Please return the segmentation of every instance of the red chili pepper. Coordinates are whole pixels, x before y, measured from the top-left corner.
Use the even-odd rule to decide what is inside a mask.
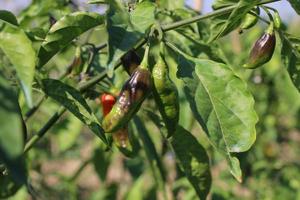
[[[101,100],[103,115],[105,116],[110,112],[112,108],[116,101],[115,97],[114,96],[110,94],[105,93],[101,96]]]

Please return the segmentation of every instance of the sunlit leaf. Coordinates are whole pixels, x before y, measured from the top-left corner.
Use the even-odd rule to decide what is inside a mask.
[[[33,106],[32,105],[32,84],[34,75],[35,67],[36,55],[35,51],[32,46],[32,43],[27,36],[23,30],[16,26],[17,24],[16,20],[12,14],[5,13],[5,16],[2,11],[2,15],[0,12],[0,19],[5,20],[4,28],[0,32],[0,47],[13,65],[17,73],[17,76],[20,82],[22,89],[24,93],[29,107]]]
[[[71,41],[90,29],[103,24],[104,20],[103,16],[96,13],[88,12],[76,12],[71,14],[64,17],[56,22],[51,28],[46,37],[44,42],[43,42],[38,54],[39,61],[38,62],[38,67],[42,67],[44,65],[57,53],[67,46]]]

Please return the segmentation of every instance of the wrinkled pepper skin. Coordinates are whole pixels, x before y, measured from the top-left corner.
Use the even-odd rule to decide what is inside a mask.
[[[124,68],[129,75],[131,75],[134,71],[140,64],[141,62],[141,58],[137,55],[135,51],[131,50],[125,54],[121,59],[122,64]]]
[[[157,104],[158,104],[159,110],[165,123],[166,127],[168,131],[168,136],[166,137],[170,137],[175,131],[178,123],[179,117],[179,102],[178,93],[177,89],[175,85],[172,81],[169,76],[169,72],[168,67],[163,57],[160,54],[160,56],[157,63],[156,64],[153,68],[152,72],[153,80],[153,92],[154,98]]]
[[[138,67],[132,74],[130,78],[126,82],[123,87],[116,102],[111,111],[104,119],[102,123],[103,128],[106,133],[110,133],[115,132],[125,126],[138,110],[144,100],[148,95],[151,89],[151,75],[148,69],[144,68]]]
[[[125,148],[131,146],[129,142],[128,133],[128,127],[126,124],[124,127],[113,133],[113,139],[116,143],[116,145],[120,148]],[[101,97],[101,102],[102,106],[103,116],[106,116],[112,109],[116,101],[115,97],[114,96],[110,94],[104,93]]]
[[[276,39],[275,35],[273,31],[269,32],[264,33],[258,40],[257,40],[250,53],[250,57],[249,57],[248,61],[243,67],[250,69],[254,69],[266,63],[272,58],[276,44]]]

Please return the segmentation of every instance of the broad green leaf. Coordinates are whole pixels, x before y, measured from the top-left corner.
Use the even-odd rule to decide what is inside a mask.
[[[194,136],[182,127],[178,126],[176,133],[173,136],[171,142],[172,147],[174,150],[179,164],[188,179],[194,188],[197,194],[200,199],[205,199],[209,192],[211,185],[211,176],[209,163],[209,159],[205,149],[201,145]]]
[[[4,162],[10,171],[9,172],[15,180],[19,182],[23,182],[26,180],[23,162],[22,159],[24,144],[21,113],[19,108],[17,96],[14,91],[10,86],[9,82],[0,75],[0,119],[1,123],[0,136],[0,157]]]
[[[294,9],[299,16],[300,14],[300,0],[288,0],[291,5]]]
[[[7,23],[10,23],[11,25],[18,26],[18,22],[16,18],[11,12],[4,10],[0,10],[0,20],[1,20]]]
[[[130,13],[127,12],[122,5],[115,0],[111,0],[109,5],[109,9],[107,15],[107,28],[109,40],[108,41],[109,56],[108,61],[108,72],[111,77],[113,72],[113,68],[119,60],[126,52],[134,47],[140,39],[141,39],[145,36],[146,32],[149,28],[155,21],[155,5],[152,3],[147,1],[137,4],[135,10]]]
[[[66,16],[59,20],[52,26],[47,35],[44,42],[43,42],[38,54],[39,61],[38,63],[38,67],[41,67],[47,63],[53,56],[64,48],[69,44],[76,38],[88,30],[100,25],[104,23],[104,17],[96,13],[88,12],[76,12]]]
[[[52,79],[43,79],[42,81],[44,93],[49,96],[61,104],[66,108],[80,120],[85,124],[101,139],[107,144],[107,142],[104,131],[97,120],[96,116],[93,114],[90,108],[83,97],[81,95],[79,91],[72,87],[63,83],[60,81]]]
[[[246,151],[251,147],[255,140],[256,136],[255,124],[257,123],[258,118],[254,109],[254,99],[248,90],[245,82],[235,75],[231,68],[224,64],[215,62],[209,60],[190,57],[177,49],[174,46],[173,49],[180,53],[178,70],[177,74],[178,78],[183,80],[185,85],[185,93],[195,117],[205,131],[215,147],[225,155],[228,156],[228,161],[233,161],[232,157],[230,156],[232,152],[242,152]],[[237,162],[235,162],[230,166],[237,166]],[[231,169],[232,173],[238,170]],[[240,175],[235,174],[236,177]]]
[[[241,21],[246,14],[260,1],[258,0],[252,1],[244,0],[240,0],[235,9],[230,13],[227,13],[223,15],[215,17],[212,20],[210,28],[211,34],[209,41],[210,42],[211,42],[227,34],[235,29],[240,25]]]
[[[32,84],[34,76],[35,67],[36,55],[35,51],[32,46],[32,43],[27,36],[23,30],[16,26],[11,24],[13,23],[15,24],[16,22],[12,15],[6,14],[10,16],[0,19],[4,20],[9,19],[9,21],[5,21],[5,26],[0,32],[0,47],[13,65],[17,73],[17,76],[20,82],[23,91],[25,95],[28,106],[31,107],[32,105]],[[1,14],[0,17],[4,17]]]
[[[288,72],[292,81],[296,88],[300,91],[300,75],[299,77],[300,71],[300,41],[298,44],[296,39],[291,38],[282,32],[280,32],[280,36],[282,43],[281,54],[282,60],[287,69]]]

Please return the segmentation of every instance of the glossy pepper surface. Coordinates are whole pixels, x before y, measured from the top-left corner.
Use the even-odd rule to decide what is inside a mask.
[[[102,126],[105,132],[110,133],[114,132],[122,128],[126,124],[127,124],[132,117],[137,112],[145,98],[147,97],[150,92],[151,88],[151,74],[148,69],[148,57],[149,47],[147,46],[142,64],[136,68],[128,80],[124,84],[116,102],[111,111],[104,119],[102,123]]]
[[[247,68],[252,69],[256,68],[266,63],[272,58],[276,44],[276,39],[275,34],[273,30],[273,25],[271,22],[271,24],[265,33],[257,40],[252,49],[250,53],[250,57],[249,57],[248,61],[243,67]]]
[[[156,64],[153,68],[152,72],[153,80],[153,86],[154,84],[153,91],[154,98],[158,106],[159,110],[165,123],[166,127],[168,131],[168,136],[166,137],[170,137],[175,131],[178,123],[179,117],[179,106],[178,93],[177,89],[175,85],[172,81],[169,76],[169,70],[167,65],[161,53]]]

